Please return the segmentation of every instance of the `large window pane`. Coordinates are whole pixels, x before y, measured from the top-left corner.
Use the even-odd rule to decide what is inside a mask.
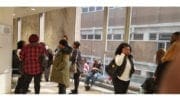
[[[95,11],[95,7],[90,7],[89,9],[90,13],[91,11]]]
[[[121,38],[121,34],[114,34],[113,37],[114,40],[120,40]]]
[[[81,34],[81,39],[85,38],[85,35],[87,35],[86,38],[88,39],[84,40],[80,40],[81,44],[81,48],[82,56],[86,56],[86,58],[88,57],[92,60],[88,62],[90,62],[90,66],[92,65],[93,61],[94,58],[95,60],[98,56],[98,58],[101,62],[103,59],[103,57],[104,53],[102,52],[104,49],[103,44],[104,44],[102,40],[103,40],[102,34],[103,24],[103,19],[104,13],[102,8],[104,8],[100,6],[98,7],[86,7],[88,8],[88,12],[86,13],[81,13],[81,32],[83,29],[83,32]],[[97,11],[99,12],[96,12]]]
[[[103,7],[96,7],[97,12],[98,11],[103,10]]]
[[[149,40],[156,40],[157,38],[157,34],[155,33],[150,33],[149,38]]]
[[[143,40],[143,34],[139,33],[134,33],[134,40]]]
[[[109,24],[108,29],[109,27],[109,33],[107,37],[108,40],[107,45],[108,52],[109,50],[111,54],[110,56],[111,56],[110,58],[114,57],[114,53],[119,44],[123,41],[123,37],[122,37],[124,33],[125,17],[126,19],[125,14],[125,10],[127,10],[123,7],[110,7],[109,10]]]
[[[132,34],[131,37],[130,44],[132,48],[132,51],[134,56],[136,69],[141,70],[141,74],[147,74],[142,76],[146,77],[145,78],[151,75],[155,70],[156,69],[155,62],[156,51],[159,49],[163,49],[167,50],[168,46],[169,48],[170,40],[171,36],[173,32],[179,31],[180,27],[180,7],[134,7],[132,8],[131,25],[132,25],[130,30]],[[138,78],[140,78],[140,76],[135,77]]]
[[[88,12],[88,8],[86,7],[84,8],[82,8],[82,12]]]
[[[171,33],[160,33],[159,36],[159,40],[170,40],[171,36]]]

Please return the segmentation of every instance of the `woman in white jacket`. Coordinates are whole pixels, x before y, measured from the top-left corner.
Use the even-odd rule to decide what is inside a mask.
[[[115,62],[117,66],[117,75],[114,77],[113,78],[114,92],[116,94],[121,94],[126,93],[130,82],[130,77],[131,79],[132,74],[134,71],[134,67],[133,58],[131,54],[131,48],[129,44],[125,43],[121,43],[116,50],[115,55]]]

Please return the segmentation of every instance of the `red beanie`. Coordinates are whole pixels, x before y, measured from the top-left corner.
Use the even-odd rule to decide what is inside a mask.
[[[32,43],[34,43],[39,41],[39,39],[38,35],[34,34],[32,34],[29,38],[29,42]]]

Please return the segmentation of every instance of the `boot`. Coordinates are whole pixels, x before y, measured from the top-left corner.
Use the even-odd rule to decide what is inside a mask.
[[[71,93],[69,94],[78,94],[78,91],[76,90],[71,90]]]

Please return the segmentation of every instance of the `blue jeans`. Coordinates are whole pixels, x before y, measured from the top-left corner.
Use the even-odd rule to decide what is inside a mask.
[[[90,85],[92,86],[99,76],[101,74],[98,72],[90,72],[87,76],[85,82],[86,85],[92,84]],[[90,83],[90,81],[91,81],[91,82]]]

